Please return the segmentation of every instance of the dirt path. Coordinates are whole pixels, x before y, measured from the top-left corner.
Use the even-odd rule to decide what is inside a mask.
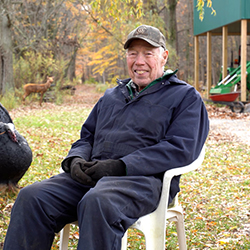
[[[250,113],[233,113],[229,108],[225,107],[220,107],[220,108],[210,105],[206,105],[208,111],[210,122],[210,139],[218,141],[224,141],[242,143],[250,146]]]
[[[238,119],[234,120],[228,119],[212,119],[214,118],[210,119],[210,128],[211,136],[213,133],[213,135],[218,137],[220,135],[226,139],[226,140],[231,141],[237,142],[249,145],[250,147],[250,120]]]

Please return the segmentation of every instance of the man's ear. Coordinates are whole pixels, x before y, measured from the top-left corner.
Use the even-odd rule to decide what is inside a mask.
[[[166,63],[168,58],[168,54],[169,54],[168,50],[165,50],[162,55],[162,62],[163,66],[162,64],[163,67]]]

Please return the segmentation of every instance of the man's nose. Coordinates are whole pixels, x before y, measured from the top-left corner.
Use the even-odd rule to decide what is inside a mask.
[[[139,53],[136,58],[136,62],[134,62],[138,65],[141,65],[145,63],[145,58],[143,54],[141,53]]]

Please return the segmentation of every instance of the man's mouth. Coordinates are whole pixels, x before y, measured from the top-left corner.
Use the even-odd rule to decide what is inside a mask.
[[[148,71],[142,70],[135,70],[136,73],[140,75],[141,75],[147,72]]]

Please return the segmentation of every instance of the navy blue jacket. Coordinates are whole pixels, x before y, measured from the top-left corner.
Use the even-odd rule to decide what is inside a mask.
[[[198,92],[191,86],[180,80],[174,75],[170,75],[143,91],[136,97],[131,100],[128,89],[126,85],[131,79],[122,80],[118,80],[118,86],[107,90],[104,95],[97,103],[82,127],[79,140],[73,143],[68,155],[61,164],[66,173],[70,170],[66,160],[72,157],[78,156],[88,161],[110,159],[121,159],[126,165],[127,176],[154,176],[162,178],[163,174],[166,170],[189,164],[197,158],[207,137],[209,129],[209,122],[206,109],[202,100]],[[173,198],[179,190],[179,177],[175,177],[172,182],[170,194]]]

